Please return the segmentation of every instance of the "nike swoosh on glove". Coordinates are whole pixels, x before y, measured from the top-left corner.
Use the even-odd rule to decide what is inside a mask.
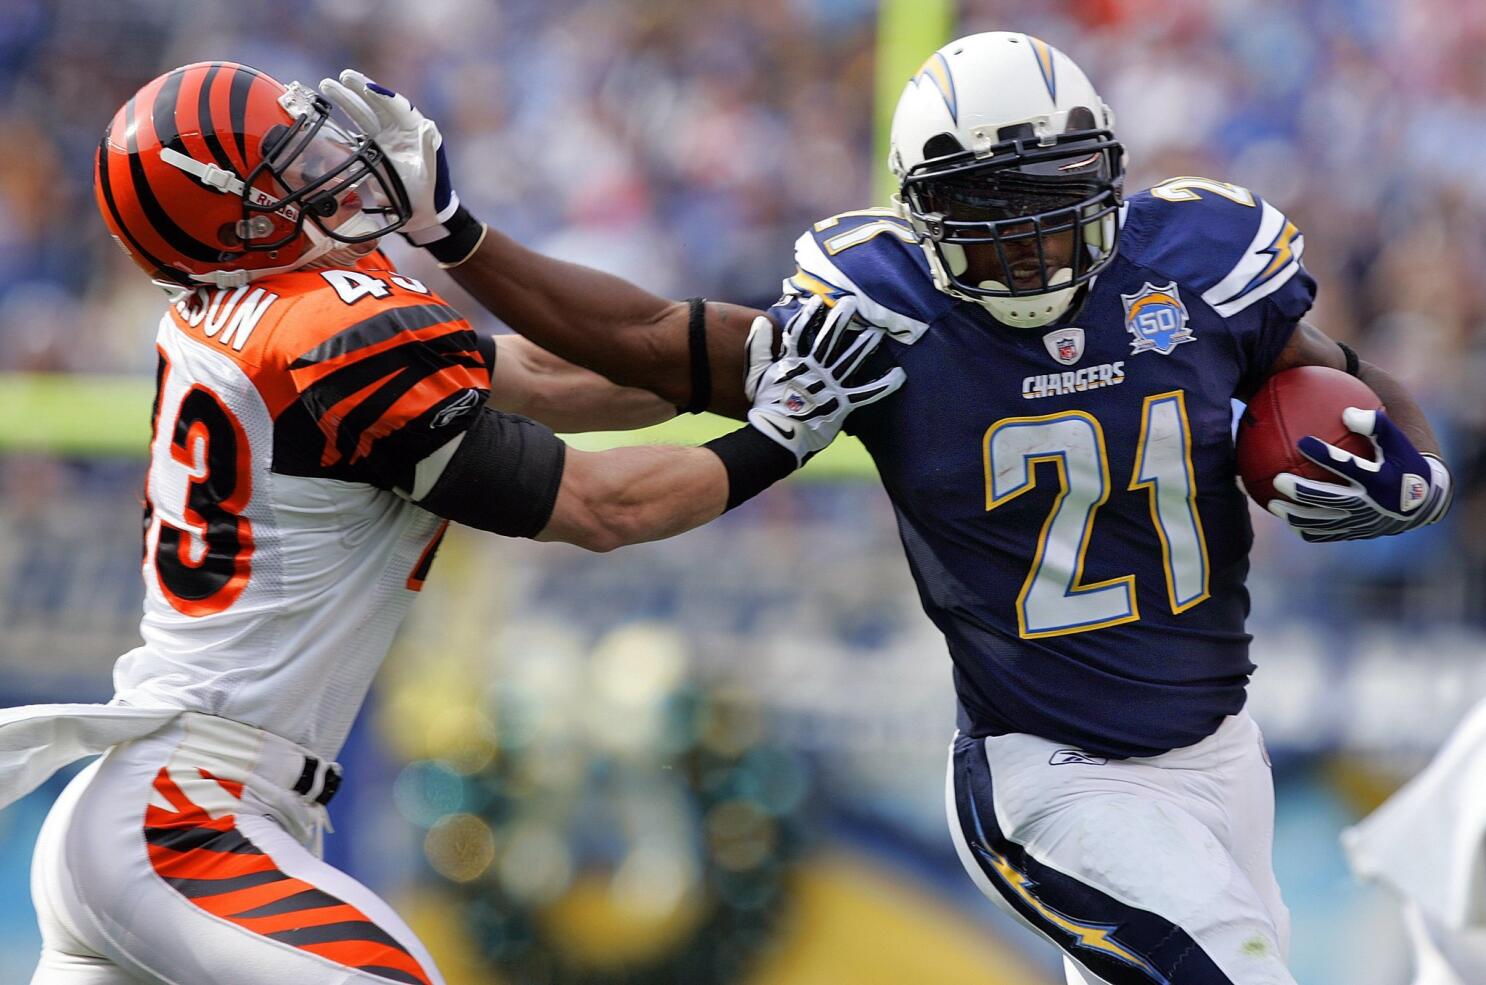
[[[856,320],[856,299],[844,297],[830,308],[823,298],[815,297],[802,306],[785,326],[780,338],[780,353],[758,376],[748,420],[754,427],[793,453],[801,465],[835,439],[850,412],[890,396],[907,380],[905,372],[877,349],[887,334],[881,329]],[[761,333],[750,333],[750,353],[762,351]]]
[[[1347,407],[1342,418],[1348,429],[1371,440],[1375,453],[1373,460],[1362,458],[1310,435],[1297,440],[1297,448],[1309,459],[1338,476],[1341,482],[1318,481],[1284,472],[1274,478],[1275,490],[1292,502],[1272,500],[1268,509],[1310,542],[1367,539],[1396,534],[1439,521],[1449,509],[1452,497],[1451,475],[1443,462],[1436,456],[1419,452],[1405,434],[1381,411]]]

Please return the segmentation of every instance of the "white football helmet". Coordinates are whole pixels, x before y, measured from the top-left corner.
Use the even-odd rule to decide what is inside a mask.
[[[892,119],[889,165],[901,184],[893,206],[911,224],[926,255],[936,288],[952,296],[981,304],[997,320],[1014,327],[1042,327],[1062,317],[1115,255],[1125,165],[1123,148],[1112,134],[1113,116],[1078,66],[1060,51],[1029,35],[993,31],[953,40],[933,54],[906,87]]]

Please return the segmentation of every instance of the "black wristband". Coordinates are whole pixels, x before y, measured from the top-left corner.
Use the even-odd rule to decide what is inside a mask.
[[[441,263],[452,264],[466,259],[478,244],[484,228],[483,224],[477,219],[461,204],[447,222],[443,224],[449,231],[448,235],[423,247]]]
[[[710,404],[712,383],[706,339],[705,310],[706,298],[696,297],[688,299],[689,311],[688,331],[691,383],[691,398],[681,411],[694,414],[704,412]]]
[[[725,511],[730,510],[796,470],[798,466],[795,455],[752,426],[747,426],[703,444],[722,460],[729,479],[729,490]]]
[[[1356,352],[1349,346],[1345,343],[1339,341],[1335,343],[1343,353],[1345,361],[1345,372],[1357,378],[1360,365],[1360,360]]]

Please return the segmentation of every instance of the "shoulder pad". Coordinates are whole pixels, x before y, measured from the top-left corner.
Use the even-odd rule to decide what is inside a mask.
[[[1246,188],[1208,178],[1181,177],[1170,179],[1129,199],[1120,250],[1131,263],[1151,268],[1197,291],[1218,315],[1228,318],[1291,285],[1289,290],[1274,299],[1298,318],[1309,306],[1313,289],[1300,287],[1311,282],[1309,276],[1295,277],[1303,271],[1304,236],[1283,213]]]
[[[301,361],[312,350],[325,351],[327,346],[345,352],[386,340],[405,331],[425,338],[437,333],[432,326],[469,327],[461,315],[419,281],[390,271],[335,268],[294,272],[273,278],[274,288],[296,303],[286,311],[275,340],[275,348],[292,361]],[[361,343],[355,346],[349,344],[353,337]]]
[[[784,294],[798,296],[817,294],[832,300],[849,294],[856,296],[860,315],[865,319],[886,329],[892,337],[907,344],[919,339],[930,323],[952,305],[954,300],[934,289],[927,264],[908,224],[888,209],[877,208],[839,214],[817,223],[795,242],[796,273],[784,281]]]

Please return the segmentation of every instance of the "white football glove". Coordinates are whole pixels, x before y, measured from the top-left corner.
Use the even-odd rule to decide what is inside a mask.
[[[413,213],[400,232],[413,244],[423,246],[448,236],[444,225],[458,210],[460,202],[452,187],[442,137],[436,124],[415,108],[408,99],[378,84],[355,70],[347,69],[340,73],[340,80],[324,79],[320,84],[321,93],[343,112],[382,149],[407,191]]]
[[[885,358],[869,359],[887,334],[881,329],[855,320],[856,299],[847,296],[829,308],[822,297],[814,297],[803,305],[783,328],[780,354],[754,376],[755,357],[771,346],[772,334],[755,322],[748,338],[753,406],[748,415],[750,424],[794,454],[800,464],[831,443],[852,411],[882,399],[896,391],[907,380],[904,371]]]
[[[775,346],[777,329],[773,321],[767,315],[759,315],[752,323],[745,342],[746,364],[744,387],[744,394],[749,401],[753,401],[765,373],[774,362],[776,354]]]

